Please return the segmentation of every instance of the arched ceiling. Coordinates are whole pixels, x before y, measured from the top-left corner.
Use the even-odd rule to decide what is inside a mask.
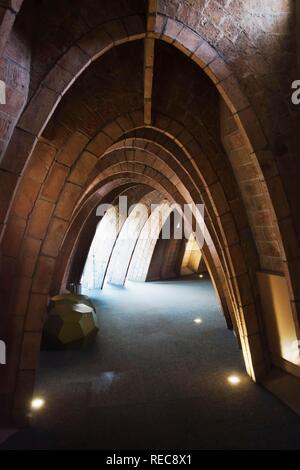
[[[146,20],[147,5],[147,1],[143,0],[124,0],[116,2],[109,0],[100,0],[102,1],[88,0],[83,1],[77,0],[67,1],[63,0],[37,1],[34,7],[36,14],[36,20],[32,26],[35,38],[35,47],[33,53],[32,64],[32,68],[34,72],[34,79],[31,84],[31,94],[36,88],[38,83],[47,73],[53,66],[56,61],[61,57],[62,53],[72,46],[75,41],[86,33],[99,25],[103,24],[115,19],[130,17],[134,15],[138,15],[138,19],[145,24]],[[114,31],[109,31],[112,36]],[[30,9],[30,4],[26,7]]]
[[[186,56],[178,50],[166,43],[156,40],[155,53],[152,106],[154,111],[167,115],[180,122],[185,123],[189,130],[197,136],[199,141],[203,139],[203,146],[216,145],[220,142],[219,107],[219,95],[213,83],[204,72],[199,72],[199,67]]]
[[[269,0],[259,3],[259,15],[253,15],[249,3],[235,0],[225,2],[194,0],[147,1],[129,0],[111,1],[25,0],[5,53],[5,70],[10,79],[24,73],[23,93],[10,106],[0,127],[3,156],[0,173],[2,248],[1,296],[5,306],[5,329],[12,332],[15,362],[11,391],[22,389],[22,377],[33,373],[38,355],[41,328],[40,313],[45,310],[53,282],[64,276],[82,232],[100,201],[113,200],[126,188],[147,188],[146,192],[155,190],[174,202],[205,202],[207,213],[206,226],[208,234],[203,250],[218,291],[231,314],[241,340],[247,369],[251,377],[258,377],[267,367],[267,357],[256,275],[257,270],[276,266],[286,275],[296,321],[298,305],[294,302],[299,280],[299,250],[294,225],[299,227],[299,218],[291,217],[287,179],[295,182],[293,169],[296,138],[280,142],[281,156],[290,148],[291,163],[282,180],[271,151],[281,134],[289,135],[287,112],[281,101],[288,91],[280,92],[270,108],[270,88],[277,91],[293,53],[289,47],[285,32],[272,31],[273,46],[263,44],[258,48],[258,38],[266,38],[261,16],[272,29],[274,14]],[[281,14],[276,17],[278,29],[289,24],[291,9],[284,0],[276,2]],[[279,58],[283,69],[274,81],[272,77]],[[18,329],[14,323],[16,317],[29,319]],[[250,22],[237,29],[235,24],[245,17]],[[260,92],[265,82],[272,84]],[[24,401],[16,407],[27,408]],[[268,119],[274,110],[275,119]]]
[[[55,133],[53,126],[61,125],[72,132],[79,131],[91,139],[99,129],[119,116],[140,109],[143,105],[143,44],[141,40],[131,43],[118,46],[91,64],[83,74],[79,77],[60,103],[54,115],[48,125],[48,129]],[[49,136],[46,129],[45,136]]]
[[[119,117],[144,108],[144,46],[143,41],[135,41],[118,46],[98,59],[79,77],[63,98],[50,121],[43,136],[55,145],[55,136],[60,135],[62,127],[66,133],[78,131],[90,138],[94,136],[98,130]],[[173,47],[160,41],[156,41],[153,81],[153,89],[152,104],[153,114],[157,113],[168,116],[182,124],[195,134],[204,150],[211,153],[214,149],[216,153],[222,152],[220,140],[219,96],[216,89],[211,81],[204,72],[199,72],[199,68],[185,56]]]

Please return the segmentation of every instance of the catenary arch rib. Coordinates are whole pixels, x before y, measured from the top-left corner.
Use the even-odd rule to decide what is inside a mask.
[[[143,179],[143,181],[147,181],[150,185],[154,187],[161,192],[162,188],[161,181],[165,181],[165,185],[164,188],[170,188],[169,191],[169,196],[176,199],[174,200],[182,204],[184,203],[184,198],[178,194],[177,188],[172,188],[171,183],[162,176],[161,176],[159,184],[155,179],[155,177],[157,172],[152,172],[151,177],[144,173],[144,169],[142,165],[136,165],[135,168],[129,167],[129,172],[124,172],[124,167],[125,163],[123,164],[118,164],[114,166],[114,170],[119,177],[129,176],[134,180],[136,179],[136,174],[139,174]],[[240,280],[240,276],[234,278],[234,282],[236,282],[235,289],[233,290],[239,289],[238,284]],[[239,319],[240,311],[238,314],[238,318],[241,327],[242,322]],[[245,334],[245,329],[241,330],[240,329],[240,333]],[[236,306],[240,302],[236,299]],[[249,292],[247,295],[250,303],[249,293],[251,295]],[[243,324],[244,328],[247,325]],[[111,179],[111,174],[110,177],[106,177]],[[165,193],[166,189],[164,189]]]
[[[197,59],[194,57],[194,53],[192,56],[190,53],[187,55],[191,55],[194,61],[195,60]],[[176,44],[175,45],[176,41],[174,43],[173,39],[171,42],[173,43],[173,41],[175,46]],[[202,44],[202,40],[201,38],[201,42]],[[197,61],[199,58],[198,56],[198,58]]]
[[[119,165],[121,161],[121,156],[117,155],[115,160],[113,159],[111,154],[106,154],[105,158],[101,159],[99,162],[99,167],[94,170],[94,174],[95,178],[93,182],[90,186],[89,191],[93,191],[95,185],[99,184],[99,179],[96,175],[100,174],[102,179],[103,175],[103,171],[107,171],[108,176],[109,175],[114,166],[112,162],[117,161]],[[164,174],[168,174],[171,181],[179,187],[181,188],[182,192],[185,196],[186,203],[191,203],[193,198],[189,194],[188,186],[189,182],[187,179],[185,188],[180,181],[176,176],[176,173],[169,174],[169,166],[168,168],[165,162],[161,162],[156,168],[160,169],[163,163]],[[133,162],[141,164],[147,164],[151,160],[145,150],[146,155],[142,158],[141,151],[138,156],[135,155],[131,164],[133,164]],[[197,204],[202,202],[200,194],[195,188],[193,193],[194,199]],[[123,154],[123,159],[126,164],[130,163],[130,159]],[[123,149],[118,149],[118,151],[119,155],[122,150]],[[209,228],[209,232],[211,232],[212,228]],[[152,161],[154,164],[154,160],[152,157]],[[84,199],[80,202],[83,203]],[[132,151],[135,152],[135,150]]]
[[[238,123],[239,123],[243,122],[243,118],[245,118],[245,112],[243,115],[242,111],[239,115],[239,112],[237,112],[235,117]],[[230,103],[230,100],[227,95],[228,103],[229,104],[231,104],[232,107],[236,108],[232,102]],[[30,120],[28,117],[28,109],[27,112],[27,122],[31,121]],[[249,135],[247,138],[248,140],[251,140],[250,135],[251,135],[251,131]],[[37,137],[38,133],[36,134],[34,134],[34,133],[31,135],[35,136],[36,135]],[[248,118],[249,116],[249,111],[248,113]],[[256,122],[255,120],[254,118],[254,122]],[[22,127],[18,128],[21,129]],[[21,124],[20,124],[21,126],[23,125]],[[247,130],[247,125],[246,128]],[[222,86],[221,84],[220,86]],[[24,123],[24,120],[23,121]],[[249,139],[248,138],[249,136]]]

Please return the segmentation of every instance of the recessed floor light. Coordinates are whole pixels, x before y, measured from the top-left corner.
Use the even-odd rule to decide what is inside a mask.
[[[236,385],[240,383],[240,378],[237,376],[231,375],[233,376],[229,376],[228,378],[228,382],[233,385]]]
[[[199,324],[203,323],[202,322],[202,319],[200,318],[195,318],[194,321],[194,323]]]
[[[31,402],[31,408],[34,410],[38,410],[44,407],[45,403],[45,400],[42,398],[34,398]]]

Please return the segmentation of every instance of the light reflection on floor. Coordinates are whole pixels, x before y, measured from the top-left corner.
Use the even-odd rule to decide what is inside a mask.
[[[45,399],[45,407],[34,414],[31,428],[12,438],[7,445],[13,448],[32,448],[177,449],[300,448],[300,419],[263,389],[252,383],[245,373],[241,354],[234,336],[227,329],[210,282],[205,279],[140,284],[128,283],[125,289],[108,286],[102,293],[89,292],[95,298],[101,331],[93,347],[84,351],[42,352],[35,394]],[[241,381],[233,386],[227,379],[236,375]],[[194,323],[198,317],[202,323]]]

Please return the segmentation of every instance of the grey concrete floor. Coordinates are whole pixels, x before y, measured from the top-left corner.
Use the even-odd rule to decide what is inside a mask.
[[[24,449],[251,449],[300,449],[300,418],[261,387],[252,383],[245,373],[242,356],[233,333],[227,330],[210,281],[206,279],[148,283],[144,284],[128,283],[125,289],[108,286],[101,293],[89,291],[97,307],[101,331],[94,345],[83,351],[41,352],[35,395],[43,397],[46,402],[44,409],[33,413],[31,426],[9,439],[3,448]],[[233,387],[226,379],[233,373],[241,378],[241,383]],[[196,324],[194,318],[201,318],[202,323]]]

